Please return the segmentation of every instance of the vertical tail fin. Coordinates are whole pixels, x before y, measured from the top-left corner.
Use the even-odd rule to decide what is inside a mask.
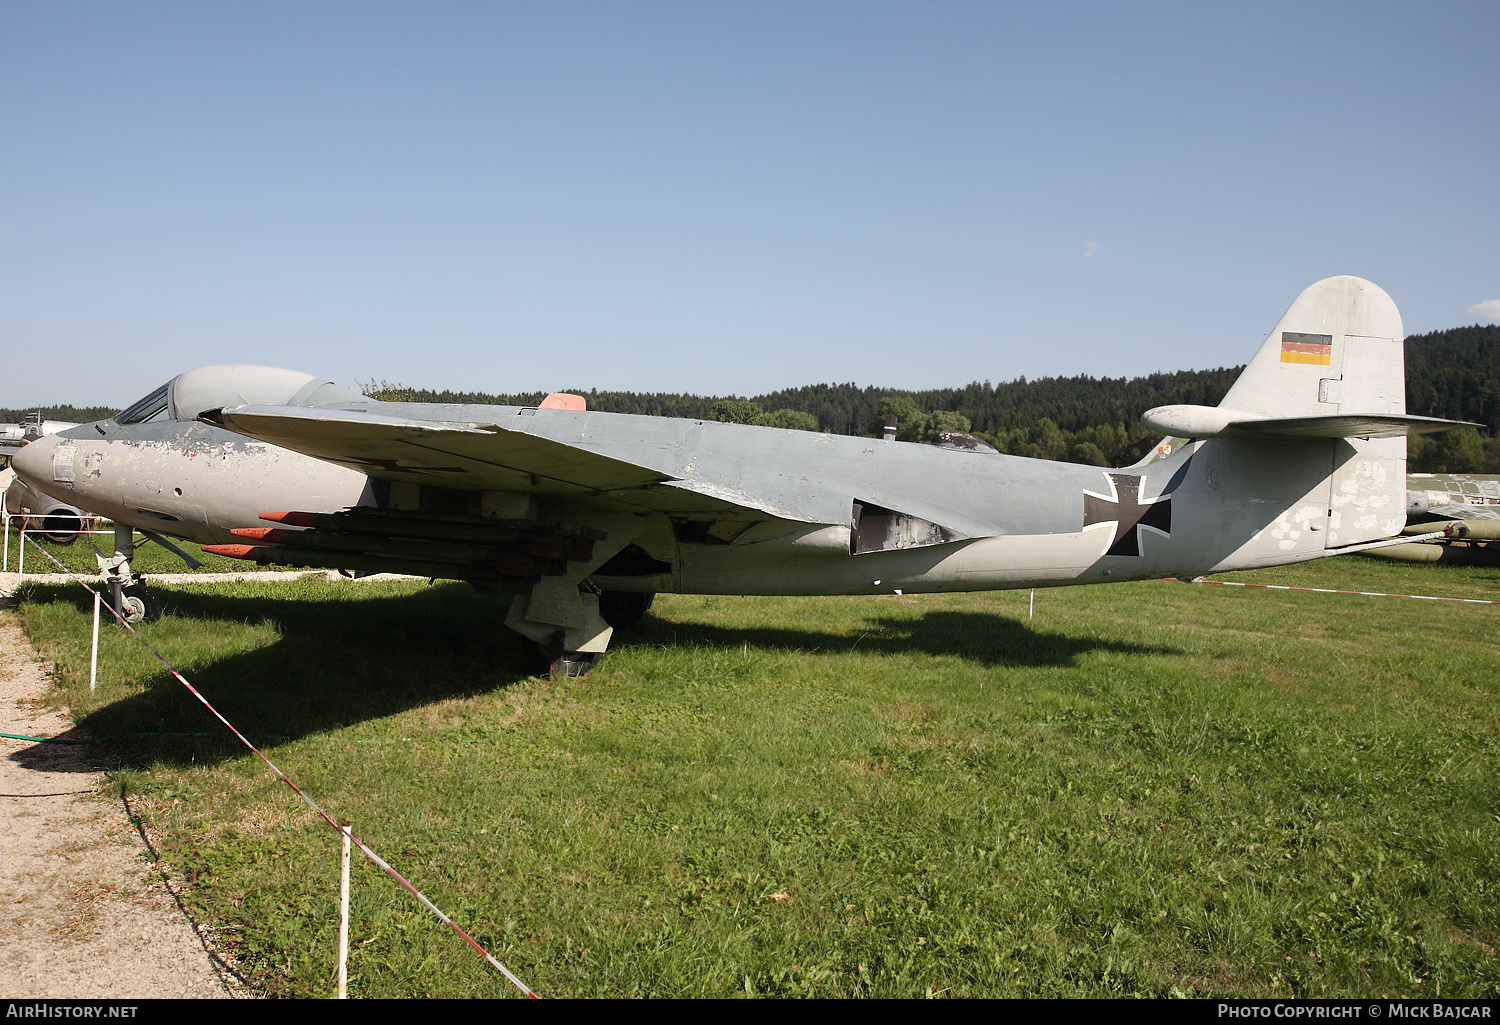
[[[1405,414],[1403,331],[1399,310],[1387,293],[1371,282],[1352,276],[1327,277],[1301,292],[1220,404],[1227,409],[1269,417],[1288,417],[1347,414]]]
[[[1317,281],[1298,296],[1221,403],[1222,408],[1273,417],[1405,413],[1403,325],[1398,309],[1387,293],[1371,282],[1349,275]],[[1376,440],[1347,439],[1332,442],[1327,547],[1335,548],[1396,535],[1405,524],[1405,437]]]

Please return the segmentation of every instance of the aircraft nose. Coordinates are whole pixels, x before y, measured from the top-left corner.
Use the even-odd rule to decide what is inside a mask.
[[[11,458],[11,464],[17,475],[28,484],[44,491],[48,490],[52,484],[52,457],[59,439],[51,435],[41,437],[19,449]]]

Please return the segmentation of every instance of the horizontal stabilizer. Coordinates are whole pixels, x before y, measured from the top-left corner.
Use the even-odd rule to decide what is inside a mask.
[[[1257,437],[1299,439],[1382,439],[1433,433],[1461,426],[1482,426],[1468,422],[1399,414],[1335,414],[1268,418],[1227,408],[1190,405],[1174,405],[1150,409],[1140,418],[1144,424],[1165,435],[1195,439],[1222,437]]]

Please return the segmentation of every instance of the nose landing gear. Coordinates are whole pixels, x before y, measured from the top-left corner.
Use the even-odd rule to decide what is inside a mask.
[[[146,584],[143,575],[131,571],[130,560],[134,555],[135,549],[133,528],[117,525],[115,529],[115,551],[112,557],[106,558],[101,554],[97,555],[100,572],[111,588],[112,605],[118,615],[127,623],[154,622],[161,617],[163,609],[161,600]]]
[[[136,574],[131,584],[121,589],[120,600],[116,606],[127,623],[154,622],[162,616],[163,606],[159,596],[146,585],[143,576]]]

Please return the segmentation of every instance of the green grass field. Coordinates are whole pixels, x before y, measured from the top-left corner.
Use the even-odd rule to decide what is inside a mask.
[[[522,676],[520,647],[500,625],[505,603],[457,585],[302,582],[162,587],[169,613],[145,634],[289,774],[544,996],[1300,995],[1495,996],[1500,992],[1500,690],[1499,607],[1155,582],[1039,591],[1031,621],[1025,591],[951,596],[808,599],[665,597],[590,677],[552,682]],[[268,995],[331,995],[335,978],[337,838],[125,635],[105,631],[99,694],[88,695],[89,607],[80,588],[31,586],[12,605],[57,672],[56,703],[68,705],[85,733],[114,737],[115,785],[133,793],[196,914],[233,949]],[[361,859],[355,865],[349,986],[356,997],[506,995],[512,987],[405,893]],[[1334,560],[1227,579],[1500,599],[1500,571]]]

